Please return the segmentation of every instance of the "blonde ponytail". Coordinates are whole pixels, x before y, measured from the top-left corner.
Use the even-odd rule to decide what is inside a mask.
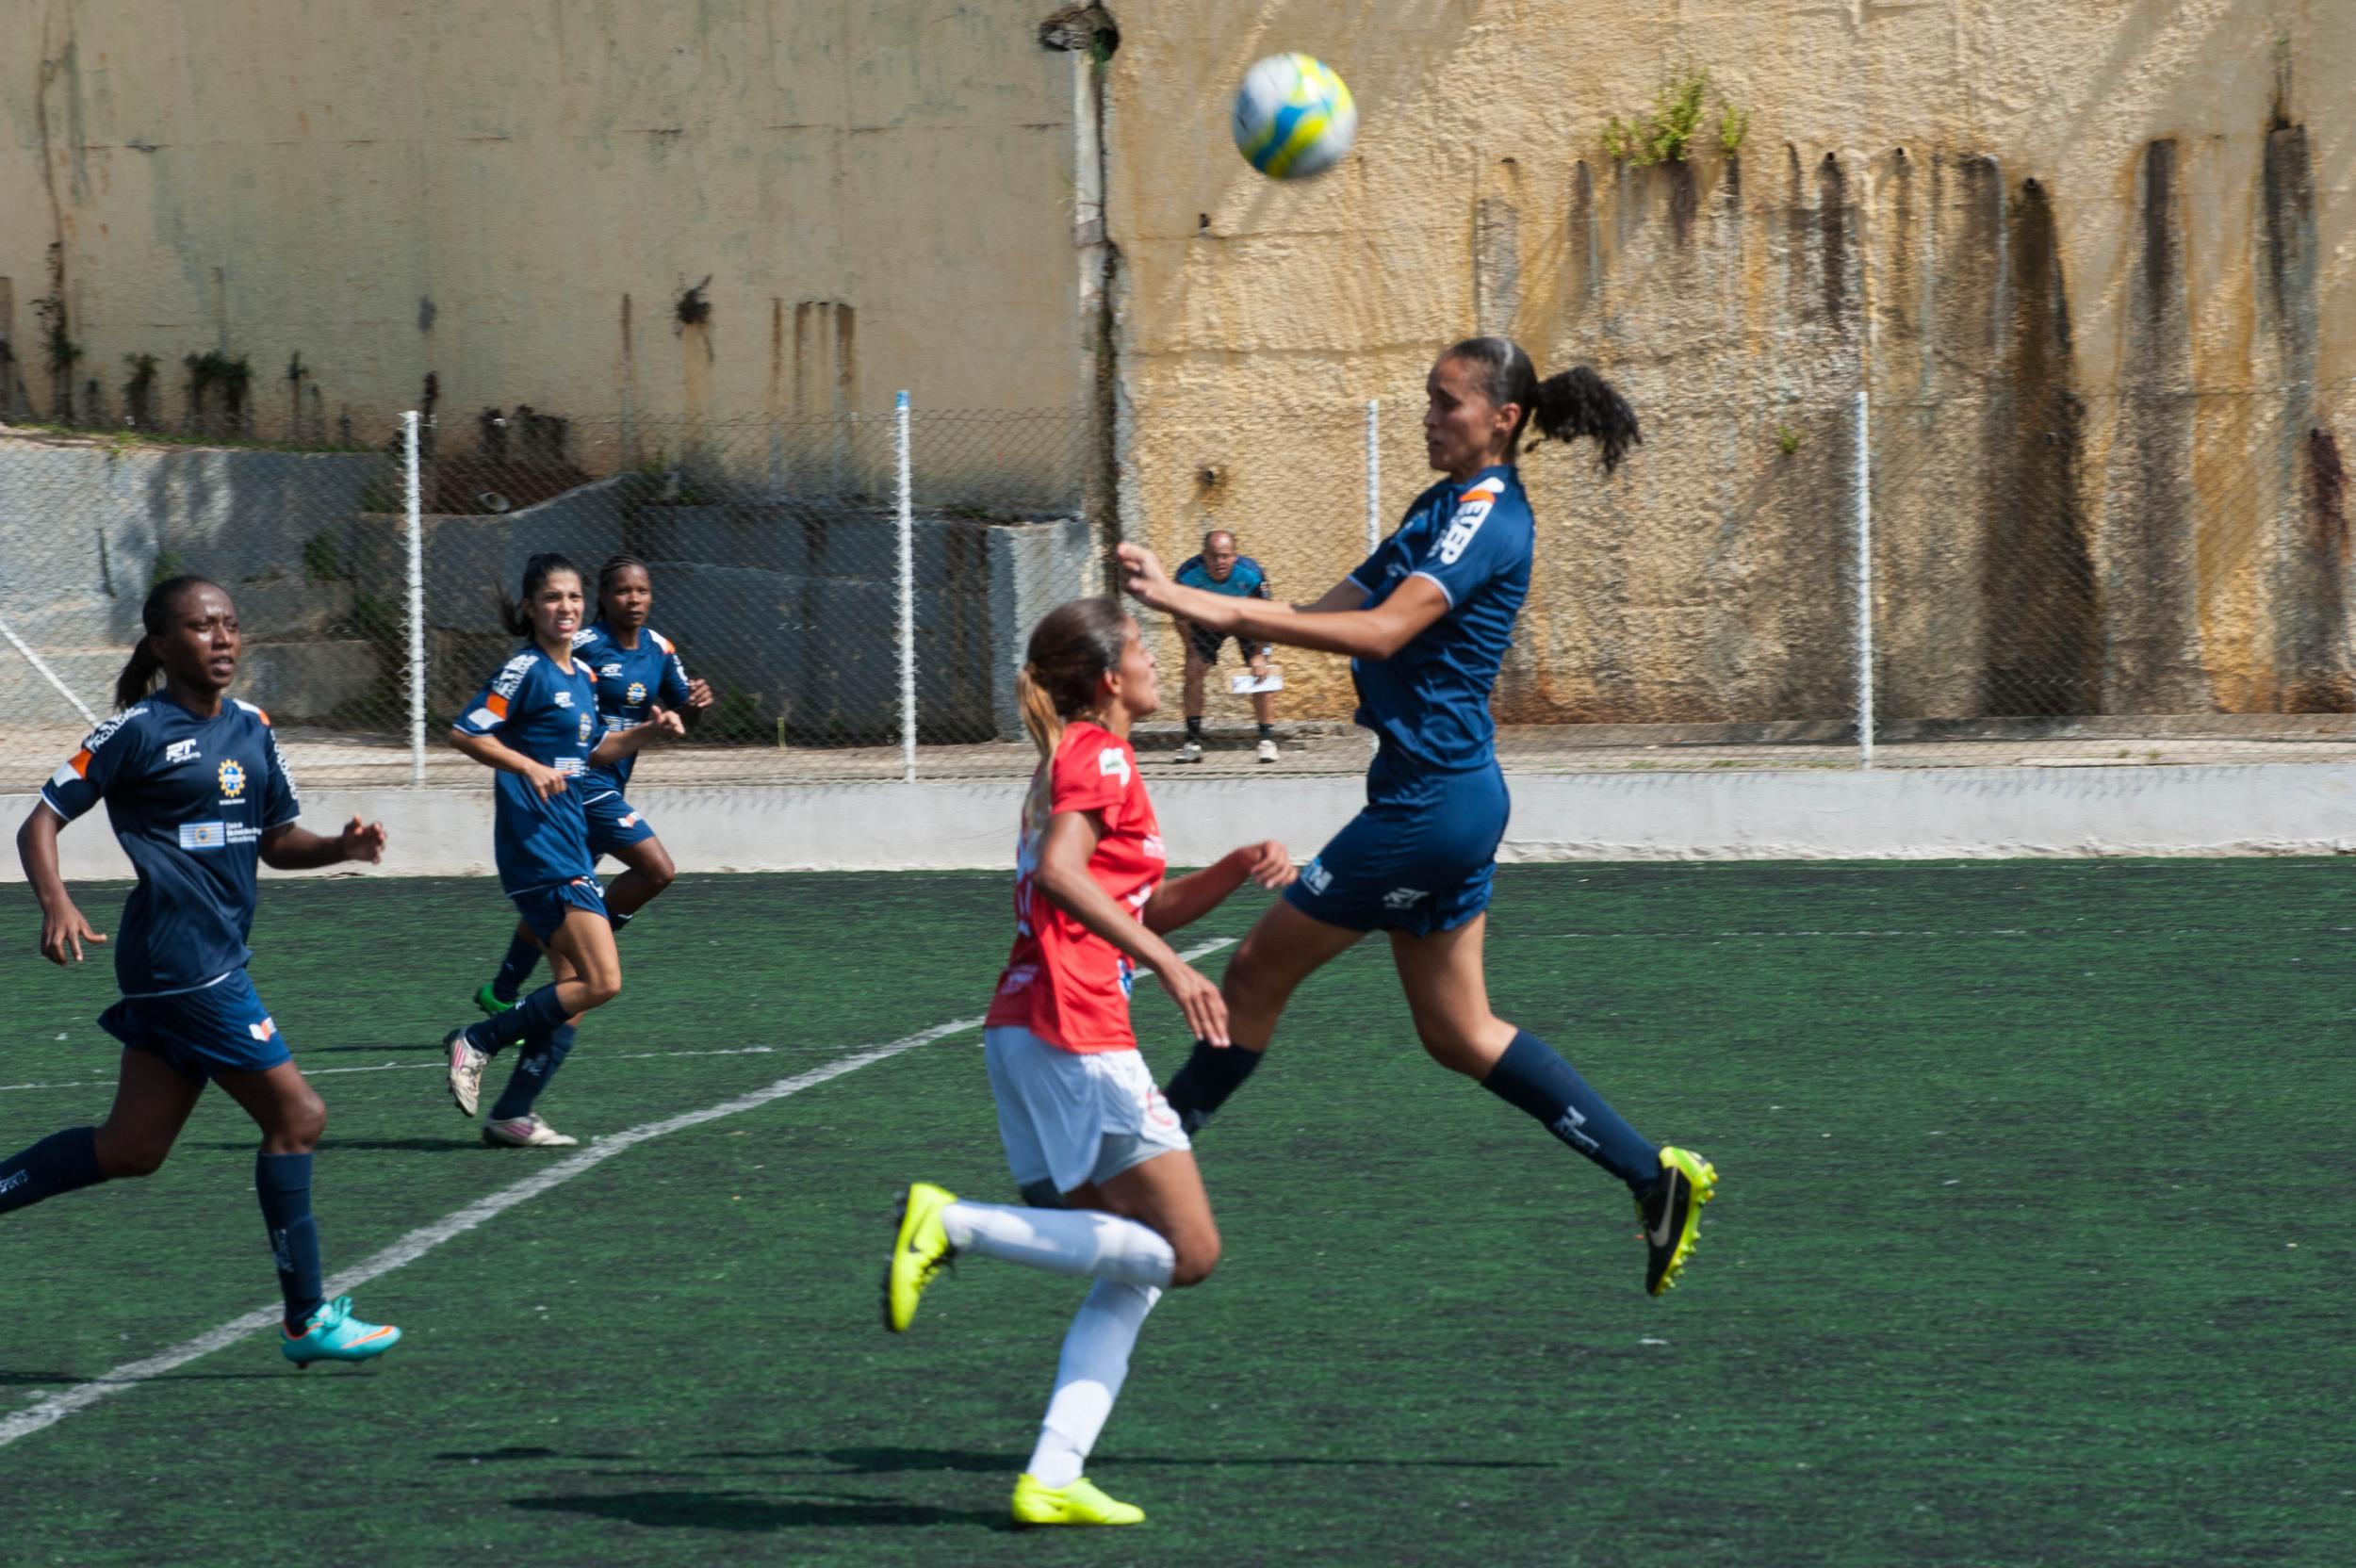
[[[1064,727],[1064,720],[1055,710],[1054,702],[1035,673],[1035,666],[1027,662],[1018,675],[1017,694],[1020,715],[1023,726],[1042,760],[1053,755]]]

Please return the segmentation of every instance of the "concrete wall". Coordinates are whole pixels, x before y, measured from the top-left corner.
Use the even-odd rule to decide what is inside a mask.
[[[381,438],[434,374],[444,408],[465,419],[485,405],[694,420],[706,414],[805,416],[886,409],[894,387],[913,387],[930,408],[1069,407],[1081,368],[1072,246],[1072,57],[1040,47],[1041,4],[890,0],[847,7],[778,0],[528,0],[499,7],[456,0],[254,0],[235,6],[158,7],[142,0],[33,0],[0,12],[0,323],[31,401],[47,416],[60,404],[37,343],[32,302],[61,289],[81,359],[71,379],[77,413],[122,416],[126,354],[158,355],[164,416],[184,417],[182,356],[212,350],[250,361],[252,412],[262,433]]]
[[[1377,395],[1389,405],[1383,510],[1393,520],[1428,479],[1417,437],[1423,376],[1437,348],[1476,330],[1513,334],[1547,368],[1588,360],[1624,385],[1646,419],[1647,442],[1616,480],[1600,482],[1583,453],[1535,455],[1524,467],[1541,516],[1540,579],[1497,704],[1503,718],[1678,721],[1817,718],[1847,711],[1846,540],[1859,374],[1873,389],[1884,710],[1902,717],[1983,712],[2343,710],[2356,702],[2347,628],[2352,577],[2344,465],[2356,431],[2355,7],[2332,0],[1786,0],[1728,7],[1684,0],[1591,0],[1575,8],[1462,0],[1377,7],[1341,0],[1197,0],[1129,12],[1109,75],[1108,227],[1118,245],[1125,527],[1181,555],[1209,522],[1226,523],[1302,597],[1333,582],[1360,555],[1358,402]],[[1356,154],[1326,177],[1286,186],[1252,174],[1218,134],[1233,85],[1254,57],[1295,47],[1323,56],[1350,82],[1362,114]],[[1704,66],[1753,120],[1738,157],[1704,142],[1690,163],[1645,171],[1604,155],[1606,119],[1635,114],[1679,61]],[[1289,706],[1342,710],[1338,666],[1294,655]]]
[[[88,442],[0,441],[0,612],[17,636],[40,651],[69,688],[100,713],[108,710],[113,682],[139,632],[141,603],[156,576],[185,571],[213,578],[230,589],[238,608],[254,690],[269,690],[274,714],[288,721],[322,717],[367,694],[379,670],[378,649],[356,634],[352,582],[335,577],[360,547],[362,498],[384,470],[376,457],[157,448],[114,449]],[[73,720],[71,708],[11,649],[0,649],[0,708],[24,719]]]
[[[1499,855],[1503,860],[1824,859],[2356,853],[2356,764],[2227,768],[2144,767],[1745,774],[1534,775],[1513,778],[1513,822]],[[1018,782],[633,790],[683,872],[1011,868],[1022,790]],[[1275,836],[1305,860],[1360,808],[1364,787],[1348,776],[1160,781],[1153,796],[1175,863],[1204,863],[1244,840]],[[305,793],[306,817],[317,825],[358,814],[388,825],[388,861],[381,870],[338,874],[483,874],[491,872],[491,791],[316,791]],[[101,822],[78,824],[59,841],[69,878],[127,876],[127,864]],[[0,796],[0,820],[19,821],[37,796]],[[0,876],[21,876],[11,858]]]

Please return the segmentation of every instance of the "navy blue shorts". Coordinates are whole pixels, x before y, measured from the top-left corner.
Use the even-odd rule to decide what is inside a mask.
[[[613,855],[618,850],[656,837],[656,833],[649,823],[617,792],[610,792],[584,804],[588,833],[588,845],[593,858]]]
[[[603,900],[600,885],[593,875],[548,885],[510,895],[525,925],[543,942],[548,941],[561,929],[570,909],[578,908],[603,918],[610,918]]]
[[[99,1017],[99,1025],[127,1047],[155,1054],[188,1081],[203,1083],[221,1073],[267,1071],[291,1059],[291,1053],[258,997],[246,971],[240,970],[205,988],[164,996],[123,998]]]
[[[1317,920],[1352,931],[1399,930],[1420,936],[1454,929],[1482,913],[1490,901],[1496,854],[1510,816],[1510,798],[1500,771],[1493,764],[1463,773],[1385,777],[1368,805],[1326,845],[1284,894],[1287,902]]]

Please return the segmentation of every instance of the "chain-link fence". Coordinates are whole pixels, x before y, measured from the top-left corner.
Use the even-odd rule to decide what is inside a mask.
[[[13,433],[0,438],[0,678],[18,789],[29,789],[107,708],[150,582],[187,569],[231,588],[247,639],[239,693],[270,709],[304,783],[460,782],[477,772],[442,743],[446,724],[512,647],[497,612],[530,553],[557,549],[589,569],[620,553],[645,561],[655,589],[651,621],[716,694],[686,743],[647,760],[648,783],[1018,776],[1030,769],[1013,694],[1027,630],[1054,605],[1108,585],[1108,541],[1124,525],[1178,565],[1212,530],[1230,531],[1282,599],[1315,599],[1354,567],[1427,483],[1417,402],[1390,401],[1190,428],[1140,420],[1114,455],[1077,413],[954,413],[905,407],[822,419],[564,420],[523,409],[403,422],[371,448],[299,451]],[[2167,762],[2341,758],[2356,738],[2347,482],[2337,432],[2356,411],[2356,384],[2209,391],[1908,400],[1847,396],[1759,408],[1641,401],[1645,445],[1607,482],[1581,448],[1533,452],[1523,468],[1540,523],[1534,585],[1494,701],[1508,766],[1526,770]],[[1272,709],[1284,771],[1357,771],[1367,759],[1342,660],[1280,650]],[[1233,689],[1244,660],[1231,644],[1198,670],[1210,772],[1256,769],[1253,701]],[[1182,630],[1150,616],[1167,708],[1138,737],[1149,757],[1174,749],[1192,694]]]

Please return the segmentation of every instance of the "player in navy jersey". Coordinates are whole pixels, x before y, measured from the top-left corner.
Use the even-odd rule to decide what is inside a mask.
[[[1515,467],[1520,440],[1533,417],[1542,438],[1595,438],[1607,476],[1641,436],[1634,413],[1617,391],[1583,366],[1540,382],[1527,353],[1504,337],[1476,337],[1451,346],[1430,371],[1424,425],[1430,465],[1447,477],[1415,499],[1399,530],[1317,603],[1295,606],[1209,595],[1171,582],[1149,549],[1120,547],[1130,591],[1147,604],[1214,630],[1350,656],[1359,699],[1356,720],[1379,736],[1365,810],[1329,843],[1240,945],[1223,978],[1234,1048],[1202,1041],[1166,1093],[1191,1129],[1198,1129],[1255,1068],[1290,994],[1305,977],[1371,931],[1385,930],[1420,1039],[1434,1060],[1482,1084],[1624,1182],[1634,1195],[1647,1242],[1646,1289],[1657,1296],[1673,1286],[1694,1245],[1700,1209],[1715,1190],[1715,1170],[1696,1154],[1645,1140],[1543,1040],[1495,1016],[1488,1004],[1481,952],[1495,858],[1508,821],[1508,793],[1494,753],[1489,696],[1530,585],[1535,525]]]
[[[1267,573],[1257,561],[1242,554],[1233,532],[1216,528],[1204,535],[1201,552],[1183,563],[1172,576],[1179,584],[1219,595],[1270,599],[1272,596]],[[1182,688],[1186,736],[1175,760],[1182,763],[1201,763],[1206,678],[1217,666],[1220,651],[1230,635],[1182,619],[1178,621],[1186,654]],[[1258,727],[1257,758],[1261,763],[1274,762],[1279,757],[1272,727],[1272,693],[1253,693],[1252,701]],[[1270,673],[1268,645],[1234,636],[1252,678],[1265,679]]]
[[[573,650],[585,608],[581,573],[563,556],[540,553],[526,564],[519,604],[501,604],[507,629],[529,640],[488,681],[451,729],[452,743],[495,771],[495,858],[502,888],[550,957],[553,979],[516,1005],[444,1037],[450,1090],[463,1115],[476,1115],[483,1071],[491,1055],[519,1040],[525,1049],[482,1131],[485,1143],[515,1147],[570,1147],[579,1141],[552,1129],[532,1108],[573,1048],[577,1019],[619,994],[622,973],[611,923],[595,873],[581,783],[591,770],[630,757],[657,736],[683,732],[678,715],[651,704],[643,722],[610,730],[600,726],[596,669]]]
[[[712,704],[708,683],[688,677],[675,645],[646,624],[652,598],[650,570],[636,557],[616,554],[600,568],[598,581],[599,620],[573,635],[575,657],[589,663],[597,677],[597,710],[603,729],[628,729],[644,722],[657,703],[687,719]],[[677,869],[651,825],[625,796],[636,758],[630,755],[585,770],[580,783],[592,860],[611,855],[627,868],[604,891],[606,909],[616,930],[674,881]],[[497,976],[477,992],[476,1004],[489,1015],[515,1004],[522,982],[539,961],[540,946],[528,926],[519,923]]]
[[[265,712],[227,695],[241,650],[236,612],[227,592],[202,578],[173,577],[152,589],[142,610],[144,635],[117,681],[117,712],[97,727],[48,783],[17,837],[21,861],[42,911],[41,954],[59,965],[82,962],[85,943],[105,942],[78,911],[59,874],[57,833],[100,802],[139,878],[124,908],[114,956],[121,999],[98,1020],[123,1046],[114,1102],[104,1124],[62,1131],[0,1162],[0,1214],[106,1180],[151,1175],[163,1163],[208,1081],[219,1083],[262,1130],[254,1179],[285,1299],[282,1354],[300,1367],[319,1360],[367,1361],[399,1342],[400,1330],[361,1321],[348,1298],[324,1298],[319,1236],[311,1212],[312,1162],[327,1115],[246,973],[259,860],[280,870],[382,860],[385,829],[354,817],[335,839],[298,826],[299,802]]]

